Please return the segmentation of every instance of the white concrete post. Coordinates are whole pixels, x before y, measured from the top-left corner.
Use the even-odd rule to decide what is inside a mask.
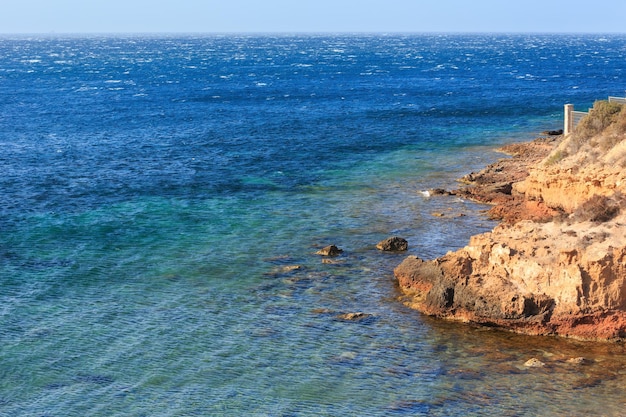
[[[571,104],[565,104],[564,109],[564,135],[567,135],[571,133],[574,129],[574,123],[573,114],[574,106]]]

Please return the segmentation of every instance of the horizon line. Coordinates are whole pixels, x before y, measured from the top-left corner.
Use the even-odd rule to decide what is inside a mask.
[[[0,32],[0,36],[104,36],[123,35],[121,36],[138,35],[165,36],[166,35],[206,35],[217,36],[232,35],[285,36],[308,35],[415,35],[449,34],[464,35],[521,35],[525,34],[534,35],[626,35],[626,32],[608,32],[582,31],[578,32],[568,31],[454,31],[446,31],[441,31],[137,31],[135,32],[127,31],[61,32],[52,31],[46,32]]]

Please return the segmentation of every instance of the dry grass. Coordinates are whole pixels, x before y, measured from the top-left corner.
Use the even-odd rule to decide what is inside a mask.
[[[581,120],[571,136],[567,138],[559,147],[561,154],[555,153],[553,159],[546,161],[546,165],[557,163],[569,156],[574,156],[577,164],[595,163],[604,160],[604,164],[614,162],[618,167],[626,163],[619,145],[626,139],[626,106],[618,103],[605,101],[597,101],[587,116]]]
[[[546,160],[545,163],[546,166],[550,166],[556,164],[568,156],[567,152],[561,149],[556,149],[558,150],[553,151]]]
[[[579,207],[572,215],[573,220],[580,222],[587,221],[601,223],[609,221],[616,217],[620,212],[625,202],[624,196],[620,194],[616,194],[612,197],[596,195],[593,196]]]
[[[622,111],[626,107],[619,103],[609,102],[604,100],[595,102],[593,107],[587,116],[582,119],[574,131],[574,137],[578,139],[579,143],[584,143],[593,137],[601,134],[610,126],[614,124],[618,124],[626,129],[626,112]]]

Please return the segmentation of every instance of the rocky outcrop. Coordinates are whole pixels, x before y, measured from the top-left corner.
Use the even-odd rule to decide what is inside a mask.
[[[513,225],[502,223],[490,233],[474,236],[467,247],[434,260],[426,261],[409,256],[394,272],[405,295],[404,301],[409,305],[434,316],[506,328],[522,333],[540,335],[559,335],[590,339],[613,339],[626,337],[626,228],[621,225],[619,232],[611,225],[585,222],[572,225],[523,221]],[[626,226],[626,215],[616,220]]]
[[[334,257],[335,256],[339,256],[342,252],[343,254],[343,250],[339,248],[335,245],[329,245],[321,249],[316,252],[317,255]]]
[[[399,237],[395,236],[386,239],[380,242],[376,246],[378,250],[385,251],[404,251],[408,250],[408,242],[406,239]]]
[[[524,219],[530,219],[540,221],[550,219],[559,214],[558,210],[550,207],[538,199],[527,199],[523,192],[516,187],[518,183],[526,179],[533,166],[538,164],[548,156],[560,142],[562,138],[542,137],[528,143],[516,144],[511,144],[499,149],[510,157],[493,163],[478,173],[471,173],[463,177],[460,181],[465,184],[470,186],[451,191],[453,195],[493,205],[488,214],[491,218],[511,223]]]
[[[402,302],[429,315],[502,328],[533,335],[558,335],[584,339],[613,340],[626,338],[626,209],[626,175],[621,167],[626,166],[626,134],[605,137],[609,131],[605,130],[585,142],[575,135],[565,138],[546,138],[507,148],[513,155],[463,179],[470,185],[452,194],[493,204],[490,216],[504,220],[493,231],[472,237],[468,245],[434,260],[423,260],[415,256],[408,257],[394,271],[403,295]]]

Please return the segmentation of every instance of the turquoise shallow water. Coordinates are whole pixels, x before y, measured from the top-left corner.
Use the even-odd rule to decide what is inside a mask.
[[[252,37],[233,36],[191,37],[3,38],[0,43],[0,187],[0,415],[48,416],[317,415],[621,415],[626,368],[623,345],[601,345],[545,338],[531,338],[429,319],[399,304],[391,270],[405,255],[378,253],[374,245],[394,233],[409,239],[411,253],[428,259],[464,245],[471,235],[494,227],[482,214],[484,207],[456,199],[426,199],[417,191],[435,187],[453,188],[456,179],[502,156],[491,150],[501,143],[530,139],[540,130],[559,128],[564,101],[587,105],[597,98],[621,93],[623,36],[461,35]],[[326,264],[313,252],[330,243],[345,249],[335,264]],[[341,313],[364,312],[370,316],[360,321],[342,321]],[[528,369],[522,365],[533,356],[547,363],[544,369]],[[568,358],[587,357],[587,365],[571,365]]]

